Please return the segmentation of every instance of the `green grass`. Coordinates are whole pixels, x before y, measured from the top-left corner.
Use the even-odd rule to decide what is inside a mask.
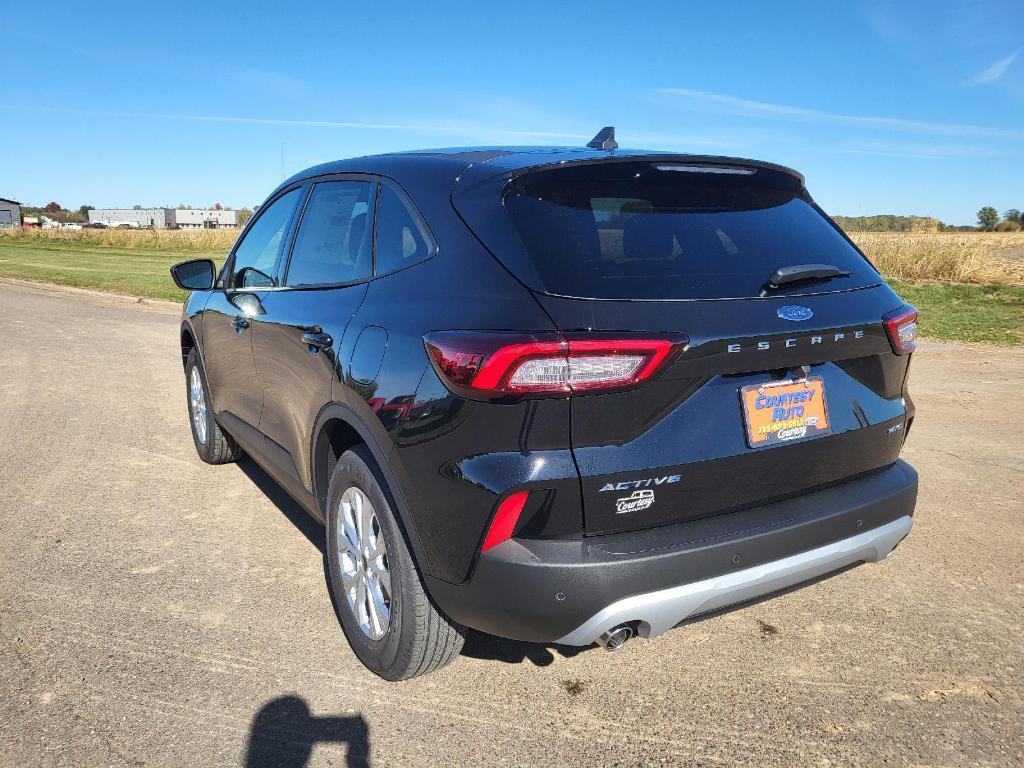
[[[224,258],[224,251],[163,251],[99,246],[55,241],[51,243],[26,242],[0,237],[0,276],[22,279],[150,298],[182,301],[187,294],[175,286],[169,274],[169,267],[175,263],[192,258],[212,258],[219,263]]]
[[[82,242],[1,237],[0,242],[0,276],[16,278],[150,298],[182,301],[187,294],[174,286],[167,269],[174,263],[192,258],[212,258],[219,264],[229,246],[220,246],[215,250],[155,250],[148,248],[127,248]],[[983,285],[955,283],[890,281],[895,289],[921,312],[920,328],[923,338],[953,341],[982,342],[1001,345],[1024,345],[1024,286],[1008,284]]]
[[[919,326],[922,337],[947,341],[981,342],[1007,346],[1024,345],[1024,286],[1004,284],[976,285],[957,283],[918,283],[890,281],[893,288],[907,301],[915,306],[920,312]]]

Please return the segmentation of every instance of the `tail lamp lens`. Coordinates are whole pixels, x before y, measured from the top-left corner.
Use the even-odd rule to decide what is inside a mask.
[[[634,385],[651,377],[685,345],[684,337],[646,339],[566,338],[557,333],[524,335],[502,333],[442,332],[426,335],[425,342],[432,361],[441,375],[466,394],[521,395],[615,389]]]
[[[883,317],[883,322],[894,350],[898,354],[905,354],[916,348],[917,333],[919,313],[915,308],[909,305],[905,306],[888,314]]]

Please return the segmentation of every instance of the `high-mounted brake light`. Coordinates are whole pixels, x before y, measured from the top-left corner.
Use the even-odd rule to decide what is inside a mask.
[[[883,322],[893,348],[897,354],[907,354],[916,348],[917,331],[919,312],[911,305],[906,305],[883,316]]]
[[[489,527],[481,548],[482,553],[511,538],[524,506],[528,497],[528,492],[517,492],[504,499],[499,506]]]
[[[428,352],[436,368],[452,387],[468,395],[502,396],[511,395],[558,394],[629,387],[649,379],[685,346],[685,336],[654,338],[568,338],[556,333],[522,334],[470,332],[440,332],[426,335],[425,341]]]

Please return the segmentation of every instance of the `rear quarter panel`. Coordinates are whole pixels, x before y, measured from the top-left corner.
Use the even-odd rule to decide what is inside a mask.
[[[356,336],[363,327],[376,326],[386,330],[387,341],[378,377],[372,382],[356,382],[346,365],[335,391],[335,399],[350,404],[388,453],[389,462],[408,501],[417,536],[423,545],[428,573],[457,583],[467,576],[498,498],[513,484],[540,480],[548,470],[569,478],[564,494],[580,523],[578,484],[569,449],[568,400],[561,399],[502,405],[464,400],[450,393],[437,376],[425,352],[423,336],[430,331],[468,329],[515,330],[551,330],[551,321],[532,296],[484,251],[448,206],[425,216],[440,246],[434,258],[370,282],[367,297],[354,319],[350,333]],[[524,476],[522,466],[533,467],[543,458],[532,478]],[[515,457],[511,468],[499,458],[505,454]]]

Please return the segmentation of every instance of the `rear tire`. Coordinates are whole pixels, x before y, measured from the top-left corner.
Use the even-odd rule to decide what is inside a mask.
[[[200,458],[205,462],[211,464],[223,464],[237,461],[243,453],[233,438],[221,429],[214,418],[206,377],[197,351],[193,347],[187,358],[185,368],[186,394],[189,411],[189,419],[195,447]]]
[[[359,446],[342,454],[333,472],[327,494],[327,553],[334,600],[343,629],[353,651],[368,669],[388,681],[403,680],[426,674],[446,665],[457,657],[463,645],[465,629],[448,618],[434,605],[428,596],[401,527],[394,513],[384,479],[366,446]],[[352,521],[362,519],[363,536],[358,534]]]

